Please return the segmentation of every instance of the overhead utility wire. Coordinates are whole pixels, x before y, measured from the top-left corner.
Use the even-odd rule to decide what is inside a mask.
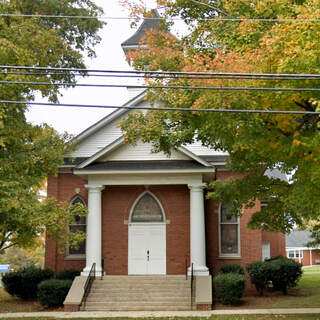
[[[34,17],[43,18],[51,18],[74,19],[89,19],[112,20],[132,20],[135,18],[127,17],[123,17],[101,16],[86,16],[78,15],[80,16],[58,15],[32,14],[24,14],[4,13],[0,13],[0,17],[19,17],[30,18]],[[320,22],[320,19],[287,19],[283,18],[279,19],[250,18],[222,18],[216,17],[218,18],[198,18],[197,21],[217,21],[215,22],[224,21],[228,21],[241,22],[246,21],[267,22]],[[160,17],[143,17],[144,20],[164,20],[164,18]],[[184,19],[180,18],[170,18],[166,20],[175,21],[180,21]]]
[[[216,72],[192,72],[170,71],[151,71],[113,70],[94,69],[74,68],[41,67],[27,66],[7,65],[0,65],[0,69],[25,70],[32,70],[49,71],[47,72],[56,71],[81,72],[86,73],[96,72],[97,73],[125,74],[130,74],[157,75],[180,75],[215,76],[228,76],[241,77],[246,76],[251,77],[269,77],[273,78],[280,77],[287,77],[285,78],[296,77],[303,78],[305,77],[320,78],[320,74],[316,74],[300,73],[296,74],[286,73],[232,73],[222,72],[224,73]]]
[[[184,79],[188,80],[189,79],[193,80],[198,79],[208,80],[212,79],[214,80],[218,79],[235,80],[292,80],[320,80],[320,77],[289,77],[291,78],[285,77],[279,77],[273,78],[269,77],[253,76],[202,76],[167,75],[168,76],[157,75],[151,76],[153,75],[133,75],[127,74],[129,75],[113,74],[93,74],[89,73],[85,75],[78,73],[73,73],[74,76],[79,77],[92,77],[115,78],[131,78],[154,79]],[[0,75],[13,75],[36,76],[44,76],[51,75],[49,76],[62,75],[66,74],[62,72],[50,72],[46,73],[36,72],[12,72],[0,71]]]
[[[163,107],[159,107],[137,106],[121,106],[99,105],[88,105],[76,104],[52,103],[34,102],[22,101],[4,100],[0,100],[0,103],[13,104],[24,104],[38,106],[50,106],[67,107],[90,108],[116,109],[138,110],[142,110],[171,111],[194,112],[232,113],[244,113],[279,114],[305,115],[307,114],[314,115],[320,115],[320,111],[314,111],[316,112],[308,111],[282,110],[255,110],[233,109],[199,109],[185,108]]]
[[[203,90],[226,91],[300,91],[320,91],[320,88],[288,88],[274,87],[276,88],[268,87],[228,87],[219,86],[221,87],[207,86],[181,86],[159,85],[134,85],[112,84],[90,84],[68,83],[51,83],[47,82],[23,81],[0,81],[0,84],[9,85],[30,85],[51,86],[64,87],[62,86],[71,87],[86,87],[109,88],[130,88],[153,89],[173,89],[196,90]]]

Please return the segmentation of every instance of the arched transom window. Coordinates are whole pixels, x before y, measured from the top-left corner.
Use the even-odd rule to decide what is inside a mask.
[[[151,194],[147,192],[138,200],[133,209],[131,217],[131,222],[163,222],[164,218],[162,210],[157,200]]]

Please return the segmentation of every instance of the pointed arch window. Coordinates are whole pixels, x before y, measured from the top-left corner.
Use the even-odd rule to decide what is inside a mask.
[[[75,232],[80,231],[86,233],[86,217],[81,217],[75,214],[73,222],[68,225],[68,228],[69,232]],[[80,256],[85,255],[86,246],[86,242],[85,240],[76,248],[74,248],[70,246],[68,248],[68,254],[71,255],[78,255]],[[72,205],[79,203],[83,204],[85,206],[87,205],[82,197],[77,195],[77,196],[73,198],[70,202],[71,206]]]
[[[164,222],[164,217],[162,209],[158,201],[151,194],[147,192],[138,200],[133,209],[131,217],[131,222]]]

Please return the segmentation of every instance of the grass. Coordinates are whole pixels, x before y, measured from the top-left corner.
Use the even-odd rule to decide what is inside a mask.
[[[36,312],[47,311],[36,301],[25,301],[11,296],[7,293],[5,291],[1,286],[0,289],[0,313],[13,312]]]
[[[320,266],[314,266],[310,267],[304,267],[303,269],[304,273],[306,273],[319,272],[320,274]]]
[[[275,320],[320,320],[320,314],[316,314],[312,315],[308,314],[303,314],[299,315],[220,315],[212,316],[209,318],[204,318],[210,320],[270,320],[268,319]],[[153,318],[137,318],[140,320],[196,320],[205,319],[198,317],[183,317],[157,318]],[[132,320],[136,318],[118,318],[73,318],[73,320]],[[41,317],[33,318],[24,318],[24,320],[44,320],[53,319],[55,318]],[[3,320],[17,320],[22,318],[0,318]]]

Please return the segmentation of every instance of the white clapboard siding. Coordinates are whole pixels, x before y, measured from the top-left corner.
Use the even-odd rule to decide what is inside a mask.
[[[192,160],[182,153],[178,151],[172,150],[170,158],[163,152],[155,153],[151,153],[152,145],[147,143],[138,142],[136,146],[126,144],[121,146],[117,149],[112,152],[99,160],[99,162],[110,161],[123,161],[130,160],[128,161],[139,160]]]
[[[201,142],[197,141],[193,144],[190,144],[184,147],[193,153],[199,156],[202,156],[227,155],[227,154],[228,153],[217,150],[212,149],[205,146],[201,145]]]

